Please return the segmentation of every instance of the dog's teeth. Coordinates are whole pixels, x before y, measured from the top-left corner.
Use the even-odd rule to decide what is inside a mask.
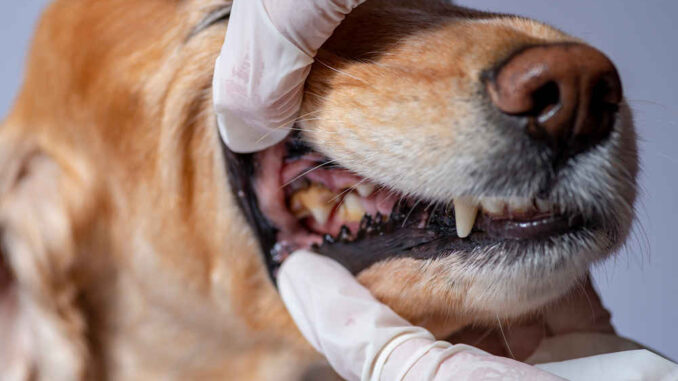
[[[478,205],[474,203],[470,197],[461,197],[454,200],[455,216],[457,233],[460,238],[465,238],[469,236],[472,230],[478,211]]]
[[[552,207],[552,205],[549,201],[538,199],[536,201],[537,208],[538,206],[539,211],[543,212],[547,212],[551,211]]]
[[[345,225],[343,225],[340,230],[340,232],[338,236],[339,240],[342,241],[346,242],[350,240],[351,238],[351,232],[349,228]]]
[[[368,197],[373,194],[376,188],[377,187],[373,184],[369,183],[361,183],[363,184],[356,185],[355,188],[358,193],[361,197]]]
[[[516,213],[524,213],[532,209],[533,205],[531,200],[527,198],[519,197],[508,197],[509,212]]]
[[[308,188],[295,193],[290,200],[290,209],[297,218],[303,218],[311,216],[315,219],[318,224],[322,225],[326,224],[334,206],[333,200],[336,196],[328,189],[321,185],[314,184]]]
[[[316,207],[311,209],[310,212],[313,217],[319,225],[325,225],[327,222],[331,213],[332,207],[330,206],[329,208],[321,207]]]
[[[290,210],[297,219],[301,219],[310,216],[310,213],[307,207],[302,203],[301,199],[304,198],[299,195],[300,194],[296,194],[291,197],[290,202]]]
[[[344,222],[360,222],[365,214],[365,210],[362,204],[360,197],[352,192],[345,196],[342,204],[339,208],[338,213],[339,218]]]
[[[506,203],[502,200],[498,198],[492,197],[482,198],[481,203],[482,209],[489,213],[491,215],[499,215],[503,214],[505,209]]]

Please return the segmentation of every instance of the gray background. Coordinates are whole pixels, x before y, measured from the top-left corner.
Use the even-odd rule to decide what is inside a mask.
[[[678,360],[678,256],[676,251],[678,232],[675,221],[678,216],[678,203],[676,193],[678,186],[678,73],[678,28],[674,19],[678,12],[678,0],[465,0],[463,4],[476,8],[520,14],[540,19],[587,40],[607,53],[617,64],[622,74],[627,98],[635,113],[639,133],[643,172],[641,176],[642,195],[637,207],[639,216],[633,236],[618,256],[595,270],[595,279],[605,304],[612,310],[614,322],[620,333],[645,344]],[[20,83],[24,57],[36,19],[47,0],[4,0],[0,6],[0,109],[0,116],[5,116]]]

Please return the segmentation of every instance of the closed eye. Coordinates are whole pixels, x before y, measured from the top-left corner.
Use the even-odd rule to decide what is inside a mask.
[[[226,21],[229,19],[232,5],[229,4],[214,10],[211,12],[192,30],[187,39],[188,40],[192,38],[203,31],[213,26]]]

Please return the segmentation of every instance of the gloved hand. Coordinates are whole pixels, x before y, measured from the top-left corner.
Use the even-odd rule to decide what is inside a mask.
[[[488,379],[491,374],[493,379],[512,380],[559,380],[561,379],[534,367],[512,360],[491,355],[481,350],[465,345],[455,345],[435,340],[431,333],[423,328],[413,326],[377,300],[353,278],[351,274],[334,260],[305,251],[297,251],[283,263],[279,273],[278,283],[281,296],[302,333],[316,350],[323,354],[337,373],[347,380],[419,380],[442,379],[468,380]]]
[[[289,311],[302,333],[315,349],[322,353],[338,374],[348,380],[479,380],[490,379],[513,380],[561,380],[560,376],[573,380],[671,380],[678,376],[678,366],[646,350],[637,350],[587,357],[580,359],[532,366],[506,358],[495,356],[467,345],[455,345],[437,340],[425,329],[413,326],[377,300],[343,267],[331,259],[306,251],[297,251],[283,263],[278,276],[279,292]],[[582,300],[575,299],[566,302],[553,318],[550,326],[563,333],[575,330],[607,332],[609,316],[595,298],[582,294]],[[611,339],[624,340],[612,335],[590,333],[591,340]],[[558,346],[567,346],[574,341],[565,335],[563,340],[550,342]]]
[[[222,52],[216,63],[213,85],[215,107],[221,137],[232,151],[242,153],[255,152],[274,145],[286,137],[300,109],[304,84],[317,51],[349,12],[365,0],[234,0],[230,20]]]

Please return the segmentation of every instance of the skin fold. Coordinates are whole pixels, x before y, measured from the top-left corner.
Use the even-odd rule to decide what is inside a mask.
[[[212,75],[228,23],[224,17],[205,26],[204,20],[230,3],[222,0],[57,0],[46,9],[35,35],[27,63],[24,84],[0,131],[0,338],[6,339],[0,354],[0,374],[36,379],[151,379],[160,378],[269,380],[299,379],[323,365],[323,360],[302,338],[287,313],[268,274],[258,242],[233,196],[212,107]],[[498,161],[491,150],[511,144],[492,134],[492,120],[485,115],[481,74],[524,45],[577,40],[543,24],[520,18],[484,14],[431,0],[411,1],[370,0],[351,15],[320,52],[307,84],[304,104],[299,129],[313,148],[359,174],[411,194],[450,199],[460,192],[498,193],[484,178],[472,179],[463,169],[469,158],[488,166]],[[524,361],[545,337],[572,332],[615,332],[587,277],[588,265],[603,258],[622,243],[631,221],[636,169],[634,130],[621,122],[610,148],[594,152],[591,158],[615,163],[596,180],[615,191],[601,201],[619,221],[616,238],[605,241],[603,233],[590,239],[586,253],[562,251],[574,260],[554,273],[532,273],[533,289],[522,284],[523,270],[499,264],[491,271],[474,271],[455,254],[440,260],[399,259],[375,264],[358,275],[358,280],[403,317],[455,342],[464,342]],[[531,192],[528,167],[507,189],[513,194]],[[441,153],[455,153],[446,157],[455,173],[444,173]],[[625,188],[610,179],[625,178]],[[554,198],[565,200],[565,191]]]

